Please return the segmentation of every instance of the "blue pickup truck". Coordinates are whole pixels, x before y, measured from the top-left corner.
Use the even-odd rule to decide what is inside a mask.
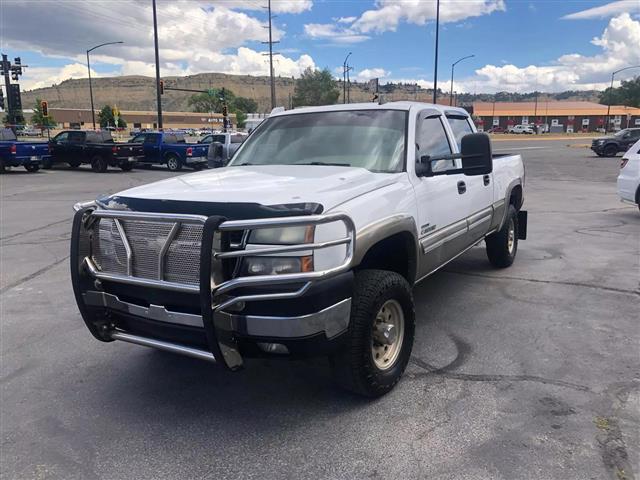
[[[42,161],[48,159],[50,155],[48,143],[44,142],[28,142],[18,141],[14,132],[10,129],[0,129],[0,173],[4,172],[6,167],[23,166],[28,172],[34,172],[39,171]]]
[[[144,158],[139,161],[139,164],[166,164],[168,169],[172,171],[176,171],[180,170],[185,166],[198,170],[202,169],[207,167],[207,157],[208,145],[192,144],[188,144],[180,134],[164,132],[144,132],[133,137],[129,142],[134,143],[142,144],[144,152]]]

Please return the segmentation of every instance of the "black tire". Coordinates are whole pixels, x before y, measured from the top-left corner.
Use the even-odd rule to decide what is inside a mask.
[[[122,163],[120,166],[121,169],[126,172],[131,171],[134,167],[134,163],[125,162],[127,163]]]
[[[507,216],[504,224],[500,230],[486,237],[485,241],[487,255],[489,260],[492,265],[498,268],[505,268],[511,266],[516,257],[518,244],[518,217],[517,212],[513,204],[509,204]]]
[[[180,159],[175,155],[170,155],[166,157],[166,162],[167,168],[171,171],[180,171],[182,168],[182,163]]]
[[[91,163],[91,167],[94,172],[100,173],[104,173],[107,171],[108,167],[107,161],[102,157],[98,155],[96,155],[92,158]]]
[[[29,165],[25,165],[25,169],[29,172],[33,172],[32,173],[36,172],[40,169],[40,165],[38,164],[27,164]]]
[[[49,158],[42,161],[42,168],[45,169],[51,169],[53,165],[53,161]]]
[[[616,156],[618,152],[618,148],[617,146],[613,144],[609,144],[604,147],[603,151],[603,155],[606,157],[614,157]]]
[[[334,378],[341,387],[357,394],[372,398],[381,396],[389,392],[400,379],[408,363],[413,345],[415,329],[415,316],[413,299],[410,285],[402,276],[394,272],[379,270],[364,270],[356,273],[349,328],[346,336],[345,347],[330,358]],[[398,352],[391,364],[382,369],[377,366],[374,360],[373,338],[375,321],[383,305],[387,305],[387,301],[395,301],[401,308],[404,320],[402,342],[398,347]]]
[[[6,169],[6,168],[3,161],[1,159],[0,162],[0,174],[5,173]]]
[[[77,161],[71,161],[69,162],[68,163],[70,168],[73,169],[79,168],[79,167],[81,164],[81,162]]]

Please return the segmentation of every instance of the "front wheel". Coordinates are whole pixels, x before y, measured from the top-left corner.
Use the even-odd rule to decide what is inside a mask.
[[[611,144],[606,146],[605,147],[603,151],[604,156],[609,157],[614,157],[618,154],[618,149],[616,145]]]
[[[334,377],[340,386],[357,394],[372,398],[382,396],[391,390],[400,379],[408,363],[413,345],[415,328],[415,317],[413,299],[410,285],[402,276],[394,272],[378,270],[364,270],[356,273],[350,321],[345,348],[330,358]]]
[[[511,203],[508,208],[507,217],[504,224],[500,230],[486,237],[485,241],[487,255],[489,260],[492,265],[498,268],[505,268],[511,266],[516,256],[518,244],[518,218],[517,211]]]
[[[181,170],[182,166],[180,159],[176,156],[172,155],[167,158],[166,162],[167,168],[171,171],[177,171]]]
[[[29,172],[36,172],[40,169],[40,165],[38,164],[27,164],[29,165],[25,165],[25,169]]]

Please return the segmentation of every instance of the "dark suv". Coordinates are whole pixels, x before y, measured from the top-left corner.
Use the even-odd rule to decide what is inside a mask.
[[[640,128],[626,128],[628,129],[621,130],[612,136],[597,138],[592,140],[591,149],[599,156],[612,157],[617,155],[618,152],[626,152],[636,141],[640,140]]]

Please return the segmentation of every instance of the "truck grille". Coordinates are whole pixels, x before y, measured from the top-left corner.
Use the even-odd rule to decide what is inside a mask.
[[[203,228],[201,224],[178,224],[161,222],[134,220],[119,220],[122,230],[118,229],[117,221],[110,218],[102,218],[94,225],[92,258],[100,272],[132,276],[147,279],[160,280],[198,286],[200,273],[200,251]],[[131,251],[131,268],[130,273],[127,254],[127,244]]]

